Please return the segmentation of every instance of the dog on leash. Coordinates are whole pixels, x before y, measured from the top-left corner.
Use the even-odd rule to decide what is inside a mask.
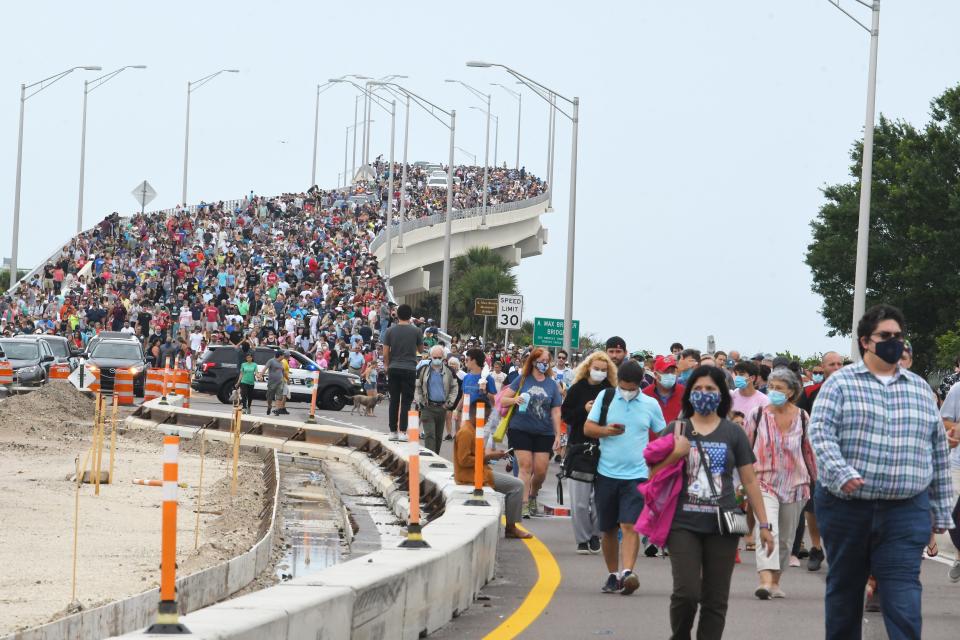
[[[351,415],[359,410],[364,416],[371,417],[376,417],[374,412],[375,406],[383,400],[384,396],[382,393],[375,396],[361,395],[355,395],[351,397],[352,402]]]

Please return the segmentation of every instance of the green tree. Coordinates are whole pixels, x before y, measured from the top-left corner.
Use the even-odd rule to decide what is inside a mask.
[[[936,364],[940,369],[949,372],[953,370],[955,360],[960,354],[960,321],[953,329],[947,331],[936,338],[937,351]]]
[[[451,273],[450,304],[449,324],[452,329],[463,334],[479,335],[483,328],[483,317],[473,316],[475,298],[495,298],[501,293],[517,293],[517,280],[508,263],[503,258],[488,247],[473,247],[465,255],[457,257],[453,262]],[[488,337],[496,330],[496,322],[488,322]]]
[[[960,87],[951,88],[931,102],[931,121],[921,129],[902,121],[893,121],[881,115],[875,130],[874,164],[866,306],[881,302],[898,306],[906,316],[908,333],[915,349],[915,369],[924,373],[934,365],[935,339],[953,328],[960,317],[960,274],[955,261],[956,248],[960,245]],[[817,218],[812,222],[813,240],[805,256],[813,275],[813,290],[823,297],[822,313],[831,329],[830,335],[850,335],[858,214],[862,144],[856,142],[851,153],[853,182],[823,187],[826,203],[821,206]]]
[[[10,285],[10,268],[0,271],[0,293],[3,293],[7,291]],[[18,269],[18,279],[23,278],[29,271]]]

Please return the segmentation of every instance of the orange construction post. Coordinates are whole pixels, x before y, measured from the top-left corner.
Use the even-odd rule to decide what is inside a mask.
[[[309,424],[315,424],[316,420],[315,416],[317,395],[317,391],[319,379],[319,372],[315,371],[313,374],[311,388],[311,398],[310,413],[308,418],[305,422]]]
[[[165,366],[162,370],[161,379],[161,388],[162,394],[159,403],[161,405],[165,405],[169,404],[167,400],[167,396],[169,389],[169,368]]]
[[[419,452],[420,448],[419,427],[419,413],[412,409],[408,414],[408,426],[407,430],[408,442],[407,446],[408,464],[408,475],[409,515],[407,537],[399,546],[403,548],[427,548],[431,546],[423,539],[420,521],[420,464]]]
[[[188,629],[178,621],[178,611],[176,599],[176,552],[178,477],[178,458],[179,436],[164,436],[163,450],[162,529],[160,600],[156,622],[147,629],[147,633],[164,634],[181,634],[190,633]]]
[[[484,497],[484,492],[485,448],[485,405],[481,402],[476,403],[475,434],[474,490],[471,498],[465,502],[466,505],[473,506],[490,506]]]

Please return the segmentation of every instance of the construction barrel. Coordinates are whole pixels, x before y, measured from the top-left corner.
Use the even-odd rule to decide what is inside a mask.
[[[191,372],[187,369],[176,369],[174,372],[174,385],[175,393],[183,398],[183,408],[190,408],[191,380]]]
[[[55,363],[50,366],[48,378],[51,380],[67,380],[71,372],[70,364],[65,363]]]
[[[86,364],[84,364],[85,370],[84,372],[85,380],[89,380],[86,388],[93,392],[98,392],[101,390],[100,379],[100,371],[98,367]]]
[[[0,385],[10,386],[13,382],[13,371],[12,364],[8,361],[0,361]]]
[[[163,380],[164,370],[161,368],[148,368],[144,389],[144,402],[155,399],[163,396]]]
[[[118,400],[118,405],[125,406],[129,406],[134,404],[134,374],[128,369],[117,368],[115,374],[114,383],[114,387],[113,391]]]

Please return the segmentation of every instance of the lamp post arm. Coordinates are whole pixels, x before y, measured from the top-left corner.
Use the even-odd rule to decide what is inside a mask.
[[[24,95],[22,100],[26,100],[49,87],[64,77],[76,70],[87,68],[82,66],[76,66],[54,75],[24,86]],[[26,90],[32,89],[34,87],[39,87],[35,90],[28,93]]]

